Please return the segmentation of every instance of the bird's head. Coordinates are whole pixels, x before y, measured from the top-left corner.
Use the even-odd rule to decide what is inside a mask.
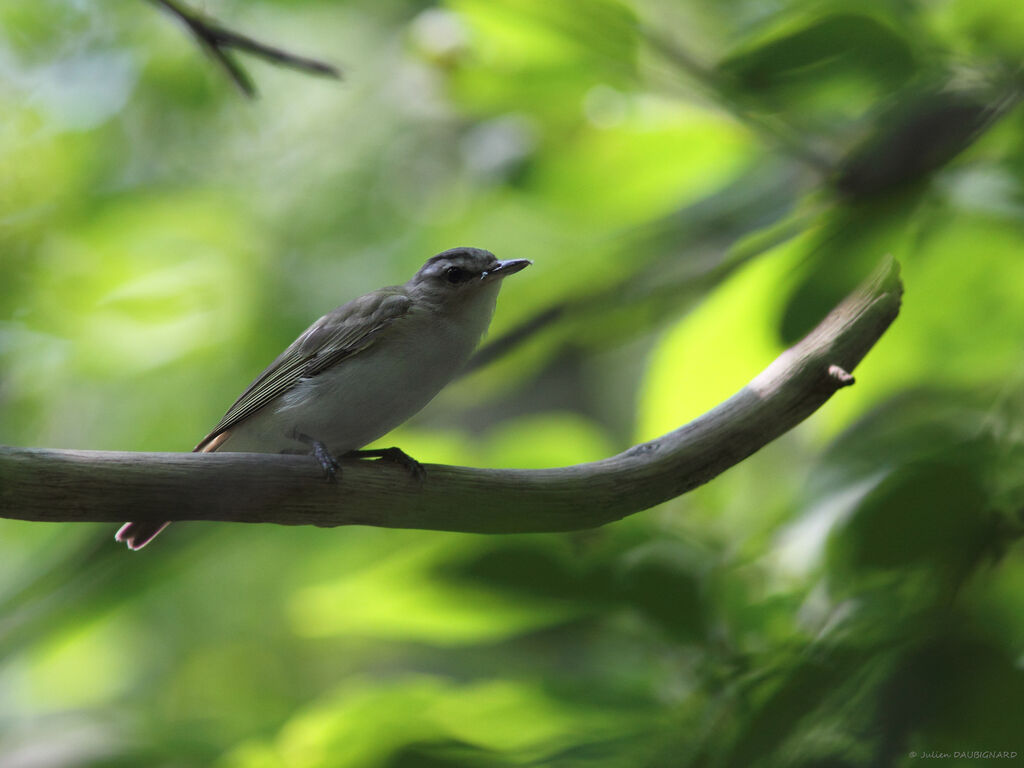
[[[450,306],[474,304],[481,300],[495,300],[501,282],[506,276],[516,273],[532,263],[527,259],[499,260],[489,251],[470,247],[461,247],[448,250],[430,258],[411,280],[408,286],[411,292],[435,305]]]

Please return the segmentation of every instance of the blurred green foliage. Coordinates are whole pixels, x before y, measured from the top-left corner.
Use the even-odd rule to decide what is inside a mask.
[[[591,461],[673,428],[730,395],[821,316],[888,252],[901,260],[907,292],[901,317],[857,371],[857,382],[799,428],[696,492],[616,524],[578,534],[489,537],[406,531],[179,524],[138,556],[115,546],[107,526],[0,523],[0,765],[432,768],[735,766],[911,766],[913,753],[950,753],[943,765],[978,765],[971,751],[1024,752],[1024,561],[1020,546],[1024,487],[1024,114],[1017,107],[1024,13],[1010,0],[814,2],[623,0],[209,1],[202,7],[230,28],[345,68],[341,85],[243,59],[262,95],[246,102],[175,21],[148,4],[4,0],[0,17],[0,440],[8,445],[186,451],[212,426],[242,387],[314,317],[357,294],[406,279],[429,254],[454,245],[477,245],[536,265],[505,288],[491,338],[534,327],[493,361],[450,387],[425,412],[387,439],[424,461],[535,468]]]

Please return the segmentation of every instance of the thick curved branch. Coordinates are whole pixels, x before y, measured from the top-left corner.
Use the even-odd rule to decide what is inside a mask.
[[[339,483],[324,483],[319,465],[308,456],[214,453],[140,453],[56,450],[0,447],[0,517],[40,521],[122,522],[126,520],[203,520],[334,526],[351,524],[488,533],[564,531],[599,526],[653,506],[691,490],[733,466],[805,419],[841,388],[854,382],[849,374],[898,315],[902,290],[895,262],[888,260],[872,279],[843,302],[808,336],[784,353],[740,392],[699,418],[659,438],[602,461],[547,470],[505,470],[426,465],[427,477],[420,483],[398,466],[367,462],[346,463]]]

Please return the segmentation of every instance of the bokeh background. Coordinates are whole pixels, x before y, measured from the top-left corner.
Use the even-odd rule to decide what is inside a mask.
[[[248,101],[175,20],[147,2],[5,0],[0,6],[0,443],[24,446],[189,451],[253,377],[316,316],[365,291],[406,280],[429,254],[461,244],[536,263],[505,286],[491,334],[495,353],[389,439],[422,461],[503,467],[556,466],[601,458],[673,428],[731,394],[816,321],[887,253],[901,261],[906,291],[902,315],[857,371],[857,382],[797,429],[695,493],[602,529],[562,535],[495,537],[370,529],[179,523],[139,554],[113,544],[113,526],[0,522],[0,766],[402,767],[914,766],[913,753],[948,753],[942,765],[978,765],[981,751],[1024,751],[1024,557],[1024,112],[1016,108],[1024,53],[1024,6],[1014,0],[684,0],[206,1],[201,7],[230,28],[343,67],[341,84],[240,57],[261,93]]]

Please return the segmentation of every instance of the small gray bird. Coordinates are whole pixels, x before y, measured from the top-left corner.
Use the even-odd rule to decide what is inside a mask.
[[[474,248],[454,248],[432,257],[405,285],[381,288],[351,301],[318,319],[254,380],[230,408],[222,420],[193,450],[203,452],[313,453],[331,480],[338,468],[333,456],[375,457],[398,461],[417,474],[422,471],[418,464],[396,448],[373,451],[356,450],[387,433],[422,409],[465,365],[491,321],[502,279],[525,268],[532,262],[522,259],[499,261],[491,252]],[[168,523],[128,522],[118,530],[115,539],[136,551],[151,541]]]

